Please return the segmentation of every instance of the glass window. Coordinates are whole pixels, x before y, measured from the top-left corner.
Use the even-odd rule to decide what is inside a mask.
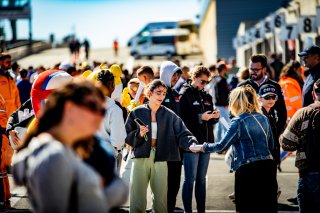
[[[152,38],[152,43],[155,44],[173,44],[174,42],[174,36],[155,36],[153,37]]]

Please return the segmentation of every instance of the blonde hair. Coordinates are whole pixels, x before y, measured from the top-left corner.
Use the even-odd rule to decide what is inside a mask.
[[[249,85],[243,85],[245,86],[238,87],[231,92],[229,96],[229,106],[231,113],[235,116],[237,116],[241,114],[246,113],[261,112],[261,110],[259,104],[257,95],[255,90]]]

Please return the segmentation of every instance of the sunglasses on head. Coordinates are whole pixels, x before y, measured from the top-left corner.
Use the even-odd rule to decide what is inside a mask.
[[[104,116],[106,112],[106,109],[104,107],[100,106],[99,105],[96,101],[88,100],[90,101],[84,101],[80,103],[77,104],[86,108],[92,112],[94,113],[98,113],[99,115]]]
[[[138,89],[139,88],[135,86],[133,87],[129,87],[130,90],[136,92]]]
[[[205,85],[209,83],[209,81],[204,80],[200,80],[200,83],[203,85]]]
[[[275,95],[270,95],[263,97],[265,100],[276,100],[277,96]]]

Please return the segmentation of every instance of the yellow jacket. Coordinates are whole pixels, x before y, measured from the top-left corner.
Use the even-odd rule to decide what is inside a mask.
[[[282,77],[279,81],[279,83],[282,89],[284,97],[286,107],[287,111],[287,118],[292,118],[292,117],[296,111],[302,107],[302,91],[298,82],[298,81],[293,78],[289,77]]]

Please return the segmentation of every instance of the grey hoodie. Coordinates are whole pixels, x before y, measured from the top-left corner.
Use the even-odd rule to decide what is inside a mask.
[[[170,61],[165,61],[161,64],[160,71],[160,80],[162,80],[168,88],[171,88],[171,79],[174,73],[178,70],[180,70],[180,66],[179,68],[177,65]]]
[[[32,139],[28,147],[15,154],[13,169],[13,177],[17,185],[23,185],[27,187],[30,201],[34,212],[39,213],[66,213],[70,211],[70,207],[75,209],[79,212],[108,212],[108,207],[103,189],[100,185],[100,177],[95,171],[80,160],[72,150],[54,139],[50,134],[43,133]],[[72,196],[77,200],[72,206],[70,197]]]

